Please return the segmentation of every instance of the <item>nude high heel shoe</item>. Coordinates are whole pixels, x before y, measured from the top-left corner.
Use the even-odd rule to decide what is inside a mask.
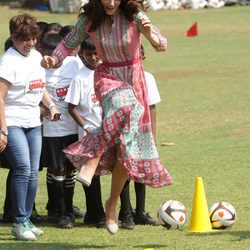
[[[118,228],[119,229],[117,224],[115,223],[113,224],[106,224],[106,228],[109,233],[112,234],[116,234],[118,232]]]
[[[80,182],[83,186],[88,187],[91,185],[91,179],[90,179],[85,176],[81,174],[81,169],[86,167],[84,166],[80,167],[82,168],[77,169],[78,171],[76,177],[76,181]]]
[[[76,181],[80,182],[83,186],[88,187],[91,185],[91,180],[90,180],[85,177],[80,175],[80,173],[77,173],[76,180]]]
[[[115,234],[117,233],[119,228],[117,223],[115,223],[109,224],[105,223],[105,226],[107,230],[110,234]],[[107,208],[109,200],[110,199],[107,199],[105,205],[105,211],[107,215]]]

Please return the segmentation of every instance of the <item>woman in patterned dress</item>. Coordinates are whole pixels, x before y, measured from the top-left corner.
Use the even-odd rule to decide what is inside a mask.
[[[112,172],[111,191],[110,196],[106,203],[106,228],[112,235],[118,231],[117,219],[115,214],[117,201],[125,182],[128,177],[138,182],[154,187],[159,187],[172,184],[171,178],[160,160],[153,138],[151,130],[147,93],[145,89],[145,80],[140,50],[141,44],[141,33],[147,38],[156,51],[166,51],[167,43],[165,38],[161,36],[158,30],[144,13],[145,7],[142,0],[91,0],[83,7],[75,28],[54,51],[51,57],[44,57],[41,63],[45,68],[53,67],[60,62],[77,46],[85,39],[91,39],[95,46],[99,57],[103,62],[95,71],[94,78],[96,95],[100,102],[103,110],[103,120],[100,128],[90,131],[84,125],[83,128],[87,133],[83,140],[73,144],[64,150],[67,156],[79,171],[78,180],[88,187],[94,174],[103,174]]]

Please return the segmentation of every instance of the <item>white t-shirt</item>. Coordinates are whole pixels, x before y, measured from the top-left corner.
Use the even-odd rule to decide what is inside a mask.
[[[148,94],[148,98],[149,106],[154,105],[160,102],[161,100],[157,86],[154,76],[151,73],[147,72],[144,71],[146,83],[146,86]]]
[[[7,126],[17,126],[27,128],[35,127],[41,125],[40,118],[40,111],[39,104],[42,98],[45,85],[45,71],[40,64],[42,57],[40,53],[33,49],[28,56],[23,56],[13,48],[9,48],[4,55],[0,58],[0,77],[8,81],[10,84],[6,97],[4,98],[5,106],[5,114]]]
[[[61,113],[61,121],[53,122],[45,118],[43,120],[43,136],[48,137],[60,137],[74,134],[78,134],[77,125],[74,120],[68,112],[68,103],[65,102],[65,98],[69,87],[72,80],[77,74],[82,66],[82,64],[76,57],[72,56],[67,56],[64,61],[62,65],[58,68],[46,69],[46,87],[59,113]]]
[[[102,121],[102,110],[99,102],[96,97],[94,90],[94,71],[89,69],[85,65],[81,69],[78,74],[72,82],[69,88],[65,101],[72,104],[77,106],[78,111],[81,117],[85,120],[87,125],[92,128],[96,128],[100,126]],[[82,128],[79,126],[78,132],[79,138],[81,140],[85,133]]]

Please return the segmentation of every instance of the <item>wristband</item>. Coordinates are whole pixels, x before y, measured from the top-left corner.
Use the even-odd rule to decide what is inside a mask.
[[[88,127],[89,129],[89,125],[85,124],[82,126],[82,128],[85,132],[87,129]]]
[[[50,103],[48,106],[48,108],[50,111],[52,107],[55,107],[55,104],[54,103]]]

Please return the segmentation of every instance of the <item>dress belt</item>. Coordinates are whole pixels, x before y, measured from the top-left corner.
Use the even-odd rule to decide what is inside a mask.
[[[119,67],[130,66],[137,63],[141,61],[141,58],[136,58],[128,61],[120,62],[107,62],[103,61],[101,65],[108,67]]]

